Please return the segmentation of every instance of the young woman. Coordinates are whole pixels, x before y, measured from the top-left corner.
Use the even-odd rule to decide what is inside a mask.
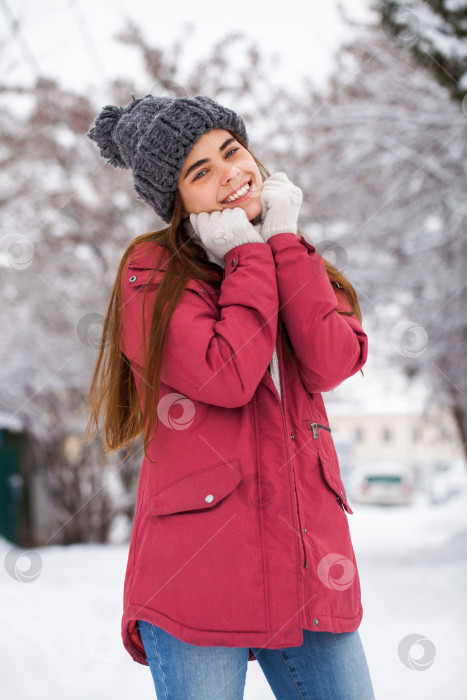
[[[135,661],[150,666],[158,699],[237,700],[243,697],[248,661],[258,661],[277,699],[371,700],[374,694],[358,629],[362,616],[359,578],[347,520],[350,510],[321,393],[330,390],[361,369],[368,354],[356,293],[350,283],[301,236],[297,223],[303,193],[281,172],[271,176],[250,149],[242,116],[206,98],[133,97],[126,107],[105,106],[89,133],[110,165],[132,169],[136,192],[169,226],[138,237],[129,245],[122,258],[106,316],[102,342],[89,395],[91,414],[87,437],[103,413],[105,450],[118,450],[143,433],[144,450],[124,588],[123,643]]]

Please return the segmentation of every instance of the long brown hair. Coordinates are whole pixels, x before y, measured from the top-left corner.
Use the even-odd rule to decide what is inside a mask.
[[[157,411],[164,344],[171,318],[184,292],[187,281],[191,278],[206,282],[219,290],[223,277],[222,268],[209,260],[204,249],[197,240],[188,236],[184,228],[183,205],[178,189],[175,194],[173,215],[167,228],[139,236],[131,242],[123,254],[112,291],[105,319],[99,351],[88,395],[88,401],[91,413],[84,440],[88,442],[95,431],[100,436],[99,418],[102,413],[104,449],[106,453],[116,451],[131,442],[128,457],[132,450],[135,439],[144,432],[144,453],[148,460],[147,447],[158,427]],[[123,271],[128,258],[138,244],[152,242],[160,246],[161,256],[154,266],[156,272],[164,254],[167,253],[167,266],[156,295],[149,334],[143,333],[145,362],[141,379],[142,395],[140,399],[129,361],[121,351],[122,315],[121,283]],[[354,314],[361,323],[361,313],[355,289],[339,270],[323,258],[327,274],[338,296],[346,300],[351,310],[337,312],[349,315]],[[288,361],[294,352],[284,325],[281,334],[284,363]],[[271,175],[252,150],[248,148],[256,163],[264,181]],[[143,295],[143,307],[149,286],[148,282]],[[278,328],[282,322],[278,317]]]

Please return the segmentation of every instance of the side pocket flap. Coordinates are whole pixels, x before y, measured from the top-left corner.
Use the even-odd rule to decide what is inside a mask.
[[[344,506],[348,513],[353,514],[353,512],[348,502],[343,483],[340,475],[340,471],[338,465],[333,464],[325,453],[319,453],[318,455],[321,468],[325,481]]]
[[[180,512],[213,508],[229,494],[240,483],[241,477],[238,459],[231,459],[204,468],[191,473],[172,483],[159,493],[149,499],[149,513],[155,515],[163,515]]]

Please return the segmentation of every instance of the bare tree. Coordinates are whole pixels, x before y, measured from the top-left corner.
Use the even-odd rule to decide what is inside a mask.
[[[1,321],[1,356],[7,360],[0,367],[2,377],[1,412],[18,420],[33,446],[33,477],[41,479],[50,501],[50,531],[56,533],[54,541],[106,541],[117,515],[133,516],[132,510],[123,498],[118,499],[112,495],[100,444],[93,444],[69,455],[70,441],[83,434],[87,418],[85,401],[99,342],[103,318],[121,252],[133,236],[133,230],[147,230],[151,218],[145,206],[135,204],[124,174],[102,168],[90,142],[84,136],[95,114],[95,109],[85,98],[62,90],[56,82],[41,78],[32,89],[0,87],[0,121],[3,138],[1,161],[3,177],[0,242],[0,273],[3,302]],[[114,466],[121,482],[134,489],[138,470],[133,461],[120,468],[122,455],[116,455],[106,462]]]
[[[378,27],[369,27],[341,56],[328,97],[317,97],[310,88],[296,121],[287,130],[287,141],[295,142],[291,172],[306,194],[302,222],[320,251],[357,280],[365,314],[377,331],[372,346],[382,360],[400,368],[410,377],[420,376],[431,390],[430,404],[450,406],[465,449],[467,442],[467,330],[465,269],[467,250],[467,201],[465,195],[467,153],[465,115],[449,93]]]

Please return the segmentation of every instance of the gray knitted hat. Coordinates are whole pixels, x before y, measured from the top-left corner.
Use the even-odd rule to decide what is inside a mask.
[[[163,221],[169,223],[173,210],[174,198],[179,174],[185,160],[197,140],[205,133],[218,128],[226,129],[248,146],[248,139],[243,119],[235,112],[222,106],[206,96],[184,97],[155,97],[149,94],[138,99],[132,94],[132,102],[125,107],[107,105],[97,117],[87,136],[98,144],[101,156],[112,166],[133,170],[134,187],[140,200],[153,208]]]

